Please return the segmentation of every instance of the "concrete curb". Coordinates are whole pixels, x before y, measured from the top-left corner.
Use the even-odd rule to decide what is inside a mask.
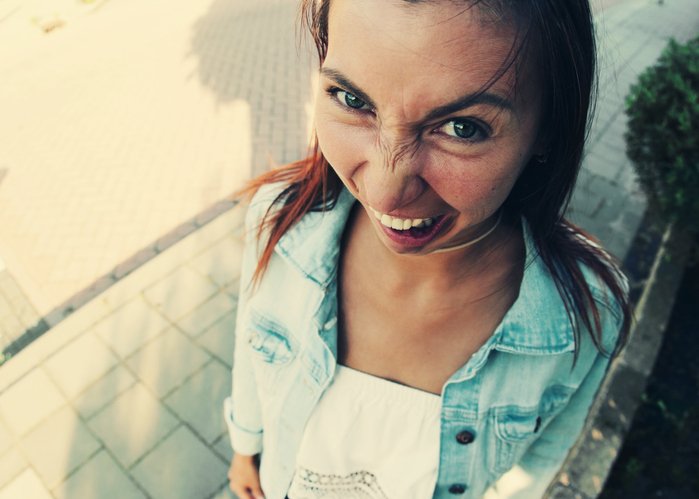
[[[666,230],[641,296],[635,308],[635,319],[627,346],[612,364],[594,402],[583,431],[569,454],[558,475],[544,495],[544,499],[594,499],[600,494],[630,427],[656,360],[671,313],[693,241],[692,237],[670,225]]]

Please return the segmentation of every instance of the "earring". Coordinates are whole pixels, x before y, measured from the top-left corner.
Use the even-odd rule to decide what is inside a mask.
[[[541,166],[545,165],[548,161],[548,156],[545,154],[536,154],[532,156],[532,158],[534,162],[537,166]]]

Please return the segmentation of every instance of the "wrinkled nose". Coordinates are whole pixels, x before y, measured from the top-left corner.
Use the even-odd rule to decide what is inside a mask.
[[[384,141],[376,146],[365,168],[363,181],[366,200],[372,208],[388,214],[409,206],[425,191],[426,185],[421,176],[423,167],[420,152],[411,148],[392,145]]]

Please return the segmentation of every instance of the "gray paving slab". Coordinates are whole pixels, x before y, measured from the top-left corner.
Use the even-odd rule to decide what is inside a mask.
[[[230,235],[193,260],[191,264],[193,268],[209,278],[220,287],[224,287],[233,282],[237,276],[241,263],[242,258],[243,242],[241,238],[234,235]]]
[[[222,363],[214,360],[187,380],[166,398],[165,402],[171,410],[175,413],[194,430],[205,443],[211,445],[227,430],[220,412],[211,409],[216,407],[220,407],[223,399],[230,394],[230,369]],[[199,402],[193,405],[193,399]]]
[[[118,358],[93,334],[84,334],[49,358],[44,364],[44,368],[54,382],[68,399],[72,399],[81,393],[89,386],[101,378],[117,364]]]
[[[172,327],[126,360],[126,364],[141,382],[160,398],[165,396],[181,384],[189,377],[201,369],[210,359],[208,353],[197,345],[183,333]]]
[[[122,365],[118,365],[95,382],[73,400],[73,406],[79,413],[83,419],[88,419],[99,411],[125,391],[137,383],[137,377]]]
[[[0,416],[14,435],[19,437],[44,420],[65,404],[66,400],[57,387],[43,370],[36,368],[16,383],[3,392],[0,398]]]
[[[29,467],[19,475],[0,491],[0,499],[16,499],[21,498],[44,499],[53,499],[49,492],[45,489],[43,484],[37,474]]]
[[[101,447],[101,443],[94,437],[72,408],[65,407],[46,419],[22,439],[20,445],[21,450],[47,487],[52,488],[58,485],[74,470],[89,459]]]
[[[224,316],[210,327],[196,339],[197,343],[223,363],[230,368],[232,367],[234,350],[234,345],[235,339],[234,335],[236,314],[237,310],[233,310],[228,314]]]
[[[218,293],[185,316],[176,322],[177,327],[192,337],[198,336],[208,329],[225,315],[229,314],[236,309],[237,303],[237,299],[226,293]],[[234,274],[239,273],[235,270]]]
[[[0,454],[0,490],[4,491],[3,487],[16,478],[28,469],[29,465],[24,456],[18,449],[14,447]]]
[[[231,445],[230,438],[227,432],[220,436],[218,440],[214,443],[213,448],[218,454],[219,456],[223,457],[225,462],[230,463],[233,456],[233,453]]]
[[[88,462],[52,491],[55,499],[75,499],[104,498],[108,497],[122,499],[147,499],[146,494],[130,479],[128,475],[106,451],[102,450]]]
[[[133,474],[136,479],[152,497],[166,497],[172,499],[207,499],[223,486],[226,481],[227,465],[217,456],[186,427],[182,426],[174,432],[160,445],[140,462],[133,470]]]
[[[142,296],[138,296],[120,307],[111,314],[104,317],[94,328],[95,333],[112,348],[120,357],[124,358],[135,352],[146,342],[161,334],[171,324],[159,313]]]
[[[217,286],[209,279],[201,275],[190,267],[186,265],[178,268],[170,275],[146,289],[144,293],[145,299],[170,321],[175,321],[183,317],[199,305],[214,296],[218,290]]]
[[[129,388],[94,416],[88,420],[89,427],[124,468],[129,468],[160,442],[160,440],[177,427],[179,423],[173,414],[162,404],[141,384],[136,384]]]

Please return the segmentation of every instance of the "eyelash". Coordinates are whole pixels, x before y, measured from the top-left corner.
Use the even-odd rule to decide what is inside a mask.
[[[443,122],[433,129],[433,133],[438,133],[447,137],[447,139],[462,143],[466,142],[475,143],[482,142],[488,139],[492,132],[490,127],[481,121],[470,118],[452,118]],[[370,108],[355,108],[340,100],[337,94],[342,93],[354,97],[365,106],[368,104],[351,93],[336,86],[332,86],[326,89],[326,93],[330,96],[337,105],[347,112],[356,113],[368,113],[373,114],[374,110]],[[440,131],[441,129],[450,124],[456,125],[458,123],[464,123],[474,128],[478,138],[464,137],[460,137],[448,134]]]
[[[373,112],[373,110],[369,108],[365,109],[361,108],[355,108],[350,106],[344,102],[342,102],[338,96],[341,92],[354,97],[365,105],[368,105],[361,99],[360,99],[350,92],[338,87],[332,86],[325,90],[327,94],[342,108],[350,112]]]
[[[492,132],[490,127],[479,120],[476,120],[472,118],[451,118],[433,129],[433,133],[439,133],[445,135],[448,139],[463,143],[463,142],[478,143],[482,142],[490,138]],[[462,123],[474,128],[474,137],[460,137],[439,131],[450,124],[456,125],[458,123]]]

